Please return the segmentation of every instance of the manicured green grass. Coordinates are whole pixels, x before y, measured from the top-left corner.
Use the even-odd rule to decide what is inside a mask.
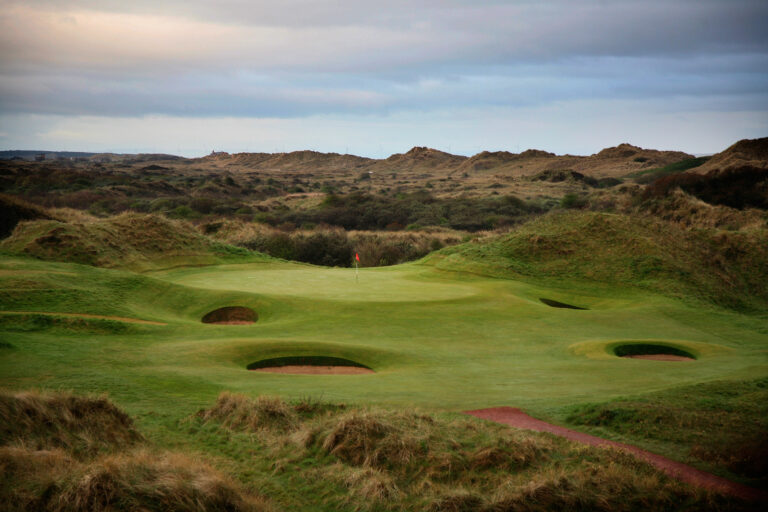
[[[7,256],[0,258],[0,310],[116,316],[159,322],[167,325],[124,323],[114,320],[72,322],[71,315],[49,322],[27,315],[0,315],[0,363],[0,385],[10,389],[39,388],[108,393],[113,400],[138,420],[141,430],[152,440],[172,447],[213,452],[218,449],[190,437],[184,422],[197,410],[211,405],[222,390],[256,395],[278,395],[288,400],[319,399],[330,402],[450,412],[504,405],[520,407],[543,419],[563,419],[563,411],[576,404],[634,396],[715,380],[762,378],[768,375],[768,336],[764,316],[744,314],[702,303],[679,300],[637,287],[610,286],[573,278],[543,284],[442,270],[425,263],[371,269],[335,269],[271,261],[173,269],[145,274]],[[247,365],[262,359],[292,356],[324,356],[348,359],[371,368],[377,373],[364,375],[288,375],[247,371]],[[697,355],[698,360],[681,363],[618,358],[609,349],[620,341],[670,342]],[[259,320],[252,325],[212,325],[199,322],[204,314],[221,306],[248,306],[258,312]],[[589,308],[581,310],[548,307],[540,297]]]
[[[638,290],[555,288],[546,289],[521,282],[439,271],[419,264],[360,271],[356,281],[354,269],[330,269],[283,263],[267,263],[188,268],[152,273],[152,277],[82,266],[6,258],[3,264],[3,310],[36,311],[116,315],[168,323],[164,325],[124,324],[126,332],[107,332],[97,324],[91,332],[56,324],[37,328],[4,322],[6,342],[17,348],[2,357],[4,385],[18,387],[35,383],[93,391],[107,391],[129,408],[120,395],[140,396],[154,410],[172,396],[195,405],[209,402],[222,389],[294,398],[313,394],[345,402],[414,405],[446,411],[500,405],[522,406],[539,413],[586,400],[605,399],[715,379],[761,376],[768,368],[768,357],[763,350],[768,337],[760,318],[691,305]],[[318,355],[349,358],[377,370],[372,376],[294,376],[250,373],[245,366],[261,358]],[[610,344],[623,340],[671,340],[704,354],[697,361],[683,364],[618,358],[606,353]],[[244,326],[204,325],[198,321],[208,311],[225,305],[245,305],[258,311],[259,322]],[[586,311],[551,308],[539,302],[540,296],[586,306]],[[591,357],[581,349],[585,345],[604,353],[606,357]]]

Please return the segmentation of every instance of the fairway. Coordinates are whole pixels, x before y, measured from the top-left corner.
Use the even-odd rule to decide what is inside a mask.
[[[5,261],[3,279],[24,285],[5,295],[3,310],[29,312],[24,315],[0,315],[6,342],[13,348],[2,350],[1,368],[4,386],[15,387],[42,385],[108,393],[131,411],[161,410],[172,416],[209,402],[222,390],[296,398],[312,396],[334,401],[363,404],[416,405],[427,409],[452,411],[509,404],[545,415],[567,405],[643,393],[715,379],[760,377],[768,370],[765,325],[757,318],[712,308],[705,309],[635,289],[582,288],[565,282],[555,289],[515,281],[440,271],[422,263],[360,271],[356,281],[354,269],[337,269],[277,262],[184,268],[152,273],[152,277],[76,265],[13,259]],[[373,369],[374,373],[359,375],[299,375],[248,371],[248,365],[267,358],[316,356],[344,358]],[[675,347],[697,358],[686,363],[618,357],[614,347],[640,343]],[[203,324],[200,319],[209,311],[228,306],[248,306],[258,313],[258,322],[246,325]],[[79,314],[134,318],[166,325],[142,324],[84,317],[75,323],[70,315]],[[589,308],[585,310],[551,307],[539,301],[543,297]],[[44,315],[32,316],[35,303]]]

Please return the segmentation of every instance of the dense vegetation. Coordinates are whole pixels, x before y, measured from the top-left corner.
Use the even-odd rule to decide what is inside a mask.
[[[712,172],[705,175],[684,173],[661,178],[650,184],[644,192],[644,197],[648,199],[667,195],[678,188],[710,204],[717,205],[724,205],[735,209],[752,208],[768,209],[768,173],[763,169],[751,167],[741,167],[722,172]]]
[[[295,225],[322,224],[339,226],[349,230],[363,230],[402,229],[407,227],[440,226],[469,231],[490,229],[517,224],[531,215],[546,211],[544,206],[528,203],[513,196],[465,198],[437,198],[426,192],[422,191],[408,194],[401,194],[394,197],[361,193],[355,193],[342,196],[332,194],[327,196],[320,206],[309,210],[273,212],[256,216],[259,220],[275,226],[287,222]]]

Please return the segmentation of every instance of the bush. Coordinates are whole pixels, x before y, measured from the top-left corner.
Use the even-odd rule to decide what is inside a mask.
[[[578,194],[568,193],[561,199],[560,206],[566,209],[580,209],[586,206],[587,202],[586,198],[576,195]]]

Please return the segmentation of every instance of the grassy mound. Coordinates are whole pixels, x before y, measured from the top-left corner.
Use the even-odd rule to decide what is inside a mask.
[[[13,511],[37,510],[42,511],[124,510],[171,511],[244,511],[254,512],[266,510],[263,500],[246,495],[228,478],[207,465],[183,455],[142,450],[103,456],[87,463],[76,462],[61,451],[36,451],[22,448],[0,447],[0,470],[4,476],[0,489],[4,510]]]
[[[27,391],[15,393],[4,392],[0,393],[0,444],[7,445],[14,444],[37,450],[63,449],[76,456],[82,457],[92,455],[96,453],[134,445],[141,441],[142,437],[134,428],[132,420],[104,397],[82,397],[66,393],[42,393]]]
[[[290,403],[274,398],[255,398],[225,392],[211,408],[198,413],[193,430],[204,429],[210,424],[224,426],[232,433],[219,431],[216,435],[236,440],[242,436],[261,447],[258,457],[273,461],[274,475],[291,475],[293,483],[322,480],[322,493],[315,499],[316,506],[328,509],[453,511],[458,510],[489,511],[522,510],[673,510],[738,509],[744,505],[722,497],[694,490],[668,478],[643,462],[615,450],[579,446],[549,435],[516,430],[468,418],[448,419],[411,411],[394,411],[337,406],[309,401]]]
[[[637,286],[672,296],[706,301],[733,308],[765,308],[768,303],[768,289],[764,284],[768,279],[768,230],[764,229],[741,232],[731,232],[711,229],[689,230],[655,219],[629,215],[588,212],[558,212],[533,220],[506,236],[445,249],[428,257],[425,261],[442,269],[466,271],[502,277],[531,277],[542,281],[575,279],[625,286]]]
[[[153,328],[150,324],[124,322],[120,319],[157,320],[164,324],[168,319],[189,321],[197,324],[202,316],[223,303],[237,303],[255,310],[267,310],[266,305],[251,295],[236,293],[220,293],[176,285],[131,272],[67,263],[50,263],[19,256],[0,258],[0,312],[0,328],[8,332],[41,332],[56,331],[74,334],[127,334]]]
[[[768,488],[768,392],[768,378],[749,381],[722,381],[676,388],[631,399],[622,399],[600,404],[586,404],[571,409],[568,421],[576,425],[599,427],[637,442],[648,442],[658,450],[660,446],[672,446],[671,451],[681,451],[679,457],[700,465],[704,468],[731,477],[735,475],[746,483],[759,488]]]
[[[28,221],[20,223],[9,238],[0,243],[0,249],[11,253],[29,255],[43,260],[62,261],[105,267],[119,267],[137,270],[171,267],[176,265],[213,264],[257,256],[246,249],[238,248],[215,242],[197,232],[191,225],[156,215],[125,213],[112,218],[83,222],[66,223],[53,220]]]
[[[3,510],[16,511],[144,510],[153,511],[264,511],[264,500],[243,493],[237,484],[208,465],[185,455],[153,450],[148,447],[128,416],[105,398],[82,397],[64,393],[40,393],[28,391],[0,394],[0,489],[0,500]]]

